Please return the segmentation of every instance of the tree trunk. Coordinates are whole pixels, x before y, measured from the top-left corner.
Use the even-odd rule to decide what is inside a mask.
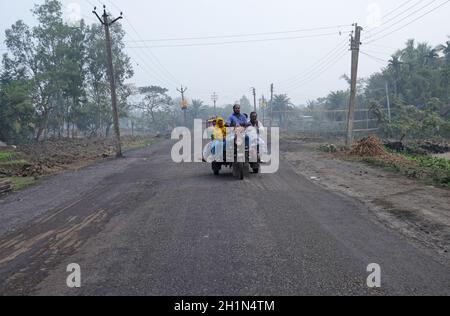
[[[46,130],[48,118],[48,112],[49,111],[45,110],[40,119],[39,125],[36,137],[36,141],[39,141],[44,133],[45,129]]]
[[[111,124],[108,123],[107,127],[106,125],[105,138],[108,138],[109,136],[110,131],[111,127]]]

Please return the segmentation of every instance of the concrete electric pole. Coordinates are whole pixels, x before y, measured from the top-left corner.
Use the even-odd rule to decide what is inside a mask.
[[[212,98],[212,100],[214,103],[214,115],[217,116],[216,104],[218,99],[218,94],[217,96],[216,92],[214,92],[211,98]]]
[[[356,106],[357,88],[357,80],[359,56],[361,42],[361,31],[364,29],[355,23],[355,34],[351,36],[352,65],[351,68],[351,87],[348,116],[347,129],[346,146],[351,146],[353,142],[353,133],[355,110]]]
[[[186,115],[187,107],[187,102],[184,95],[185,93],[188,89],[187,87],[185,88],[184,89],[182,85],[181,88],[176,90],[181,93],[182,101],[182,102],[181,106],[184,113],[184,124],[186,128],[187,126],[187,113]]]
[[[113,65],[112,52],[111,36],[110,31],[110,26],[119,20],[123,18],[122,14],[117,18],[110,22],[108,18],[110,18],[106,11],[106,7],[105,5],[103,15],[101,18],[97,13],[95,7],[93,12],[97,17],[100,22],[104,27],[105,31],[106,41],[107,61],[108,67],[108,74],[110,82],[111,97],[113,117],[113,121],[115,134],[116,148],[116,157],[119,158],[123,157],[122,153],[120,132],[119,119],[117,104],[116,84]]]

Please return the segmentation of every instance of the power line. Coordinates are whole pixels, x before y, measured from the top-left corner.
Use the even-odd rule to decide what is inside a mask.
[[[159,67],[161,71],[161,74],[172,82],[175,86],[179,86],[179,80],[162,64],[157,56],[151,51],[149,47],[147,47],[151,56],[151,58],[153,58],[157,65],[157,69],[159,65]],[[140,35],[136,29],[131,22],[126,18],[125,17],[125,22],[129,25],[138,38],[138,40],[142,39]],[[111,0],[105,0],[111,3],[114,7],[118,8],[118,6]],[[143,52],[146,54],[146,51]]]
[[[411,10],[415,7],[423,2],[423,0],[420,0],[415,3],[411,6],[406,9],[393,17],[387,20],[384,20],[387,17],[393,13],[397,10],[405,6],[413,0],[409,0],[402,4],[394,10],[390,12],[383,17],[383,22],[382,24],[376,27],[369,30],[367,31],[370,32],[375,29],[379,28],[384,25],[385,25],[406,13]],[[366,38],[368,38],[372,35],[368,35],[368,37]]]
[[[147,59],[150,57],[145,58],[144,54],[148,56],[145,51],[142,57],[140,54],[136,54],[136,57],[142,61],[138,63],[136,60],[135,62],[137,66],[141,66],[142,63],[142,66],[147,69],[146,70],[155,80],[164,85],[171,86],[172,86],[172,83],[164,78],[164,77],[160,75],[158,71],[157,71],[147,63]],[[108,2],[117,9],[120,10],[120,8],[116,5],[110,1]],[[92,5],[92,2],[88,0],[84,0],[91,5]],[[135,59],[134,57],[130,56],[130,58]],[[131,37],[130,33],[127,35]],[[123,20],[127,21],[127,18]],[[100,2],[104,3],[103,1]]]
[[[320,77],[334,66],[347,55],[347,51],[346,51],[341,54],[325,65],[322,66],[317,73],[311,75],[300,82],[298,83],[285,88],[285,90],[290,91],[300,88],[306,85],[312,81]]]
[[[312,78],[318,73],[321,73],[323,69],[325,69],[336,62],[336,61],[341,59],[347,52],[347,50],[345,50],[332,55],[329,59],[303,75],[303,76],[296,80],[288,84],[282,85],[280,86],[289,88],[290,87],[294,87],[298,85],[302,85],[304,82],[308,81]]]
[[[257,39],[251,40],[229,41],[225,42],[201,43],[180,44],[168,45],[143,46],[127,47],[131,49],[148,48],[161,48],[182,47],[186,47],[209,46],[224,45],[233,44],[237,44],[257,42],[264,42],[284,40],[304,39],[311,38],[316,38],[339,35],[337,34],[339,33],[333,32],[334,33],[314,34],[316,35],[302,36],[289,37],[279,38]]]
[[[367,44],[370,44],[376,41],[383,39],[388,36],[403,29],[408,26],[417,21],[428,15],[447,4],[450,2],[450,0],[446,0],[446,1],[442,3],[436,7],[430,10],[418,17],[406,24],[392,31],[387,34],[385,34],[381,37],[375,39],[368,42]]]
[[[301,29],[275,32],[255,33],[240,34],[230,35],[217,35],[213,36],[193,37],[176,38],[156,39],[143,40],[133,41],[128,41],[131,42],[162,42],[175,41],[198,40],[214,39],[227,38],[237,38],[244,37],[261,36],[282,34],[305,32],[322,30],[333,29],[338,29],[343,27],[347,27],[349,25],[335,25],[337,26],[321,27],[305,29]]]
[[[277,83],[281,86],[289,86],[295,83],[296,82],[300,81],[314,72],[319,68],[326,64],[330,61],[335,57],[336,57],[339,52],[346,47],[347,47],[347,40],[343,40],[345,41],[342,41],[325,55],[306,69],[306,71],[299,74],[287,80]]]
[[[377,61],[384,63],[382,64],[389,63],[389,61],[378,57],[372,55],[362,51],[360,51],[361,53],[362,54]]]
[[[392,54],[382,51],[375,50],[371,50],[365,49],[365,52],[376,54],[380,54],[385,55],[391,57]]]
[[[152,73],[156,76],[158,81],[162,82],[165,85],[172,86],[170,85],[178,86],[178,80],[174,77],[172,73],[167,70],[160,61],[155,54],[151,51],[149,51],[150,55],[143,49],[143,55],[145,55],[151,60],[155,61],[155,68],[151,67],[147,62],[145,58],[139,57],[147,68]],[[128,18],[124,18],[124,20],[130,27],[139,39],[140,37],[138,32],[131,22],[130,22]],[[105,0],[107,1],[118,10],[122,10],[111,0]],[[134,39],[130,34],[127,35],[131,38]],[[157,71],[154,70],[157,69]]]
[[[415,0],[408,0],[406,1],[391,11],[386,14],[385,14],[384,18],[388,17],[389,16],[397,11],[409,3]]]
[[[430,6],[438,0],[432,0],[425,5],[414,11],[401,19],[397,21],[391,25],[381,30],[371,34],[371,35],[366,38],[365,39],[365,40],[369,40],[382,33],[392,28],[409,18],[413,16],[424,9]]]
[[[164,72],[166,73],[164,76],[177,86],[179,85],[179,81],[160,61],[157,57],[146,44],[145,47],[146,48],[147,48],[150,54],[162,70],[161,74],[162,73]],[[139,38],[140,38],[140,36],[136,29],[128,20],[129,19],[125,19],[125,20]],[[147,51],[143,50],[144,53],[147,53],[145,52]]]

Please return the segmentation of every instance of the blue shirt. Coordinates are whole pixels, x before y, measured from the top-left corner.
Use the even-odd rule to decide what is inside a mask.
[[[247,122],[247,118],[242,114],[236,115],[238,114],[233,113],[228,119],[226,123],[228,127],[229,126],[234,125],[231,123],[235,123],[236,126],[241,126],[246,127],[248,123]]]

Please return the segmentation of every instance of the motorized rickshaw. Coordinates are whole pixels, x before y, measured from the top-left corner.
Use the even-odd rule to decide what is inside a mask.
[[[254,173],[260,173],[261,158],[260,160],[259,146],[258,145],[256,151],[251,151],[250,146],[249,137],[246,133],[246,129],[243,127],[235,127],[230,129],[233,132],[226,136],[226,141],[222,142],[222,146],[216,146],[215,150],[223,149],[223,155],[214,155],[219,159],[215,159],[211,162],[214,175],[219,175],[223,167],[227,167],[231,168],[234,176],[242,181],[249,172],[251,168]],[[227,150],[233,150],[233,155],[227,154]],[[231,140],[235,146],[227,146]],[[244,148],[246,150],[238,150]]]

